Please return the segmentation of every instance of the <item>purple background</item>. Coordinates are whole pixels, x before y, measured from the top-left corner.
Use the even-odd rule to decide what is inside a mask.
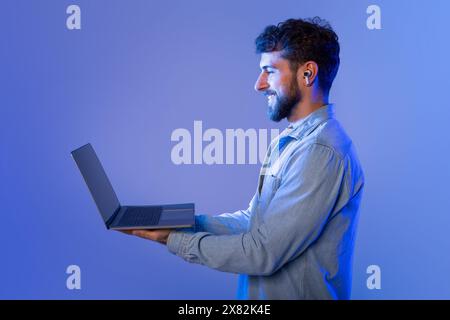
[[[236,1],[82,1],[28,1],[8,0],[1,3],[0,31],[1,169],[0,298],[115,299],[230,299],[235,297],[237,276],[186,263],[171,254],[161,245],[106,230],[85,185],[70,155],[70,151],[90,141],[95,148],[123,204],[195,202],[198,213],[217,214],[246,208],[256,187],[259,165],[173,165],[169,154],[175,143],[170,140],[171,132],[179,127],[192,130],[195,119],[203,121],[204,130],[210,128],[283,128],[287,123],[273,124],[267,119],[265,98],[254,91],[253,86],[259,71],[259,58],[254,52],[254,39],[265,26],[292,17],[320,16],[329,20],[341,39],[341,65],[329,99],[336,104],[337,116],[353,139],[366,174],[366,188],[361,208],[354,262],[353,299],[450,298],[450,252],[448,183],[450,147],[448,131],[449,105],[441,96],[448,88],[448,19],[450,3],[446,1]],[[366,267],[372,264],[380,265],[382,272],[382,290],[369,290],[366,286]],[[81,6],[82,30],[66,29],[66,9],[71,3]],[[82,290],[67,290],[65,269],[72,264],[80,265]],[[371,4],[380,5],[382,14],[382,30],[368,30],[366,8]]]

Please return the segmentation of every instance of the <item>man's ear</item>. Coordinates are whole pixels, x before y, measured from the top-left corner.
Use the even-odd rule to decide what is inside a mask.
[[[318,66],[316,62],[312,61],[308,61],[298,68],[297,73],[297,80],[299,84],[303,87],[309,87],[313,85],[317,78],[318,72]]]

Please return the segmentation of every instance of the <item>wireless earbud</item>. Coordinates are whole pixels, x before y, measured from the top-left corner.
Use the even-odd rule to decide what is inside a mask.
[[[310,85],[310,81],[309,78],[312,74],[313,73],[309,70],[308,70],[304,72],[304,76],[306,81],[306,85]]]

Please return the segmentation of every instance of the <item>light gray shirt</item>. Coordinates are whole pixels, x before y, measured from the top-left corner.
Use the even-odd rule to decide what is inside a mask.
[[[263,165],[257,189],[247,209],[215,216],[196,215],[194,228],[170,232],[167,244],[169,251],[192,263],[198,263],[221,271],[239,274],[237,299],[349,299],[351,291],[352,260],[359,207],[364,185],[364,175],[351,140],[334,116],[333,104],[329,104],[318,109],[292,125],[271,142]],[[278,153],[279,138],[289,136],[290,142]]]

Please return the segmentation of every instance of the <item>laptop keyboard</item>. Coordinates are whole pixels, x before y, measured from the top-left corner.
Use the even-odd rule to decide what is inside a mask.
[[[158,224],[161,215],[162,207],[128,207],[126,212],[120,220],[119,225],[126,226],[150,226]]]

